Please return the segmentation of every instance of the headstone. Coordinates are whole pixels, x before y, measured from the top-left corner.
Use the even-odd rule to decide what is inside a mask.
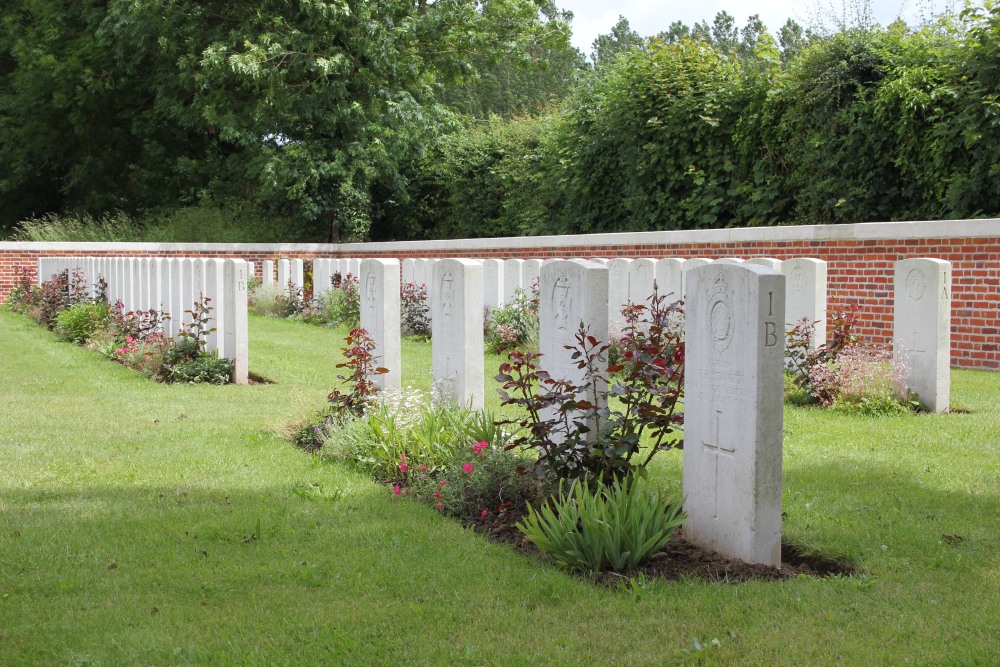
[[[523,273],[522,268],[524,260],[511,258],[504,261],[503,275],[504,279],[503,288],[503,303],[509,303],[513,301],[517,289],[527,289],[522,283]]]
[[[905,356],[909,371],[906,381],[907,388],[919,395],[920,402],[932,412],[947,412],[950,406],[950,348],[952,264],[944,260],[927,258],[915,258],[896,261],[894,283],[894,356]]]
[[[304,260],[300,259],[292,259],[290,262],[290,279],[295,288],[299,290],[304,290],[305,283],[304,278]]]
[[[540,275],[541,261],[537,259],[528,259],[523,261],[522,266],[522,277],[521,284],[523,289],[530,294],[533,288],[538,280]]]
[[[274,269],[275,269],[273,260],[265,260],[263,262],[262,285],[273,285],[275,281]]]
[[[677,258],[665,258],[656,261],[655,277],[659,294],[665,296],[668,304],[682,299],[684,294],[683,283],[684,274],[683,270],[684,260]]]
[[[329,272],[330,263],[329,259],[317,258],[312,260],[312,300],[317,302],[330,287]]]
[[[745,260],[747,264],[762,266],[775,270],[780,271],[782,270],[782,261],[774,258],[760,257],[756,257]]]
[[[156,309],[164,313],[169,313],[172,295],[172,260],[169,258],[157,258],[158,270],[158,283],[156,305]],[[168,337],[172,337],[171,328],[172,318],[163,323],[163,328],[164,334]]]
[[[744,263],[744,260],[740,258],[730,257],[725,257],[714,260],[714,263],[721,264],[739,265]]]
[[[234,364],[232,382],[236,384],[248,384],[248,341],[247,272],[245,260],[224,259],[224,294],[220,317],[224,317],[226,321],[224,327],[225,355],[220,349],[220,355],[233,360]]]
[[[793,258],[782,262],[781,270],[786,275],[786,301],[785,324],[787,330],[800,323],[803,318],[816,323],[812,346],[817,347],[826,343],[827,321],[827,262],[812,258]]]
[[[418,258],[413,260],[413,281],[417,286],[426,285],[428,281],[427,268],[427,260],[423,258]]]
[[[622,307],[629,301],[629,278],[631,259],[623,258],[614,258],[607,264],[609,285],[607,290],[608,298],[608,303],[607,315],[609,320],[620,323],[624,321],[621,311]]]
[[[783,325],[785,277],[772,269],[716,264],[692,270],[687,277],[687,306],[685,314],[685,444],[683,452],[683,486],[687,519],[684,528],[684,538],[728,557],[773,566],[780,566],[783,402]]]
[[[649,300],[653,293],[653,288],[656,277],[656,260],[651,258],[638,258],[632,260],[629,266],[629,301],[636,305],[649,306]]]
[[[434,264],[431,295],[431,315],[434,326],[432,341],[432,371],[434,400],[443,403],[453,403],[475,410],[482,409],[484,401],[483,268],[478,261],[465,259],[443,259]]]
[[[291,279],[291,271],[290,260],[286,259],[279,259],[277,263],[277,281],[279,286],[282,290],[286,290],[288,288],[288,284]]]
[[[576,345],[576,337],[581,325],[599,341],[608,341],[608,307],[609,269],[601,264],[585,260],[565,260],[544,266],[541,271],[539,297],[539,337],[540,365],[553,379],[566,380],[580,386],[586,383],[583,371],[577,367],[571,350],[565,348]],[[585,399],[600,407],[605,407],[607,402],[606,377],[597,382],[596,396],[578,396],[579,401]],[[591,442],[595,432],[593,427],[584,438]]]
[[[228,327],[230,323],[226,317],[225,288],[225,259],[206,259],[204,268],[205,278],[205,295],[212,300],[210,304],[213,308],[213,321],[210,327],[216,329],[209,332],[207,339],[207,350],[217,350],[223,356],[222,351],[225,345],[219,343],[225,340]]]
[[[362,260],[359,258],[349,258],[347,261],[348,271],[351,275],[360,280],[360,265]]]
[[[504,302],[504,261],[497,259],[485,259],[483,263],[484,307],[491,309],[496,307]]]
[[[399,390],[401,385],[400,290],[400,270],[399,261],[395,259],[365,259],[360,264],[359,286],[360,290],[360,326],[368,332],[375,342],[376,365],[388,368],[388,373],[374,376],[375,383],[383,390]]]
[[[414,282],[414,268],[415,260],[411,258],[402,260],[401,267],[401,280],[403,286]]]

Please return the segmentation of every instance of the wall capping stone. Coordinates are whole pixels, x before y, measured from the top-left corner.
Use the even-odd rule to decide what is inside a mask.
[[[560,247],[595,247],[608,246],[712,244],[764,241],[774,242],[860,240],[1000,237],[1000,219],[979,219],[975,220],[954,220],[782,226],[700,230],[688,230],[544,236],[330,244],[258,243],[236,244],[205,243],[78,243],[0,242],[0,251],[79,251],[84,252],[137,251],[178,253],[189,252],[245,252],[343,254],[379,252],[432,250],[438,252],[454,249],[463,251]]]

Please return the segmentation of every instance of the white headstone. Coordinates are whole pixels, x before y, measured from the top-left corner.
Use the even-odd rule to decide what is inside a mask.
[[[275,281],[274,269],[275,271],[274,260],[265,260],[263,262],[262,285],[272,285]]]
[[[226,355],[221,354],[225,345],[219,343],[225,340],[229,322],[225,316],[226,312],[225,293],[225,259],[206,259],[204,268],[205,278],[205,294],[210,300],[209,305],[213,309],[212,313],[213,321],[210,327],[216,331],[210,331],[207,338],[207,349],[219,351],[221,357]]]
[[[224,327],[225,355],[219,354],[233,360],[234,364],[232,382],[236,384],[248,384],[248,343],[247,270],[245,261],[229,259],[224,262],[224,297],[220,317],[227,319]]]
[[[290,262],[290,279],[295,288],[300,290],[304,289],[305,282],[304,279],[304,261],[301,259],[292,259]]]
[[[401,280],[403,286],[414,282],[414,268],[415,260],[411,258],[401,260]]]
[[[484,305],[487,308],[494,308],[504,302],[504,261],[497,259],[485,259],[483,263]]]
[[[656,260],[651,258],[638,258],[632,260],[629,266],[629,301],[636,305],[648,306],[650,297],[653,293],[653,288],[656,277]]]
[[[572,351],[565,348],[576,345],[576,337],[581,325],[600,342],[608,341],[608,267],[586,260],[565,260],[544,266],[541,271],[539,297],[539,365],[555,379],[567,380],[579,386],[586,384],[584,374],[576,365]],[[578,400],[587,400],[600,407],[606,406],[606,377],[598,382],[596,395],[577,396]],[[595,433],[593,429],[584,437],[591,441]]]
[[[682,299],[684,294],[683,283],[684,274],[683,272],[684,260],[677,258],[667,258],[656,261],[655,275],[659,295],[665,296],[668,304]]]
[[[518,288],[527,289],[522,283],[523,274],[522,269],[524,260],[511,258],[504,261],[503,276],[504,281],[503,286],[503,303],[509,303],[513,301],[515,293]]]
[[[360,265],[362,260],[359,258],[350,258],[347,260],[348,272],[349,273],[360,280]]]
[[[482,408],[484,403],[483,268],[478,261],[464,259],[445,259],[434,263],[431,296],[431,315],[434,326],[432,340],[432,365],[433,391],[436,402],[451,402],[477,410]]]
[[[279,259],[277,263],[277,280],[279,287],[283,290],[287,289],[289,281],[291,280],[291,273],[290,260],[286,259]]]
[[[780,566],[783,402],[783,324],[785,277],[776,271],[756,266],[743,267],[718,263],[692,270],[687,277],[687,306],[685,316],[685,440],[683,454],[683,486],[687,519],[684,528],[684,538],[729,557],[772,566]]]
[[[827,327],[827,262],[812,258],[793,258],[782,262],[781,270],[786,275],[786,308],[785,317],[786,329],[796,326],[804,318],[816,323],[815,334],[812,343],[814,348],[825,344]]]
[[[367,331],[375,343],[376,365],[388,369],[388,373],[374,376],[374,381],[383,390],[398,390],[401,386],[400,286],[400,271],[399,261],[395,259],[366,259],[360,262],[359,270],[360,308],[360,326]]]
[[[908,389],[918,394],[920,402],[932,412],[946,412],[950,406],[950,350],[952,264],[944,260],[927,258],[915,258],[896,261],[894,283],[894,355],[906,355],[909,372],[906,382]]]
[[[413,281],[417,287],[428,284],[427,264],[427,260],[423,258],[418,258],[413,260]]]
[[[736,265],[743,264],[744,260],[740,258],[730,257],[725,257],[714,260],[714,263]]]
[[[522,278],[521,283],[522,287],[526,292],[530,293],[538,280],[540,275],[541,260],[535,259],[528,259],[523,261],[522,266]]]
[[[629,301],[629,278],[631,259],[623,258],[614,258],[607,264],[609,285],[607,290],[608,298],[608,306],[607,313],[608,319],[618,322],[624,321],[621,311],[622,307]]]

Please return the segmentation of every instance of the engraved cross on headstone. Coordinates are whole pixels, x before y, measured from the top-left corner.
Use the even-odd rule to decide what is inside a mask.
[[[714,460],[714,475],[715,481],[713,518],[718,518],[719,476],[719,461],[720,457],[734,458],[735,447],[731,444],[723,444],[720,435],[720,423],[722,415],[722,410],[715,410],[714,413],[712,442],[702,442],[705,452],[712,456]]]

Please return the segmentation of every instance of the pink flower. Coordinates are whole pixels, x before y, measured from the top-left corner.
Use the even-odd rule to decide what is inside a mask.
[[[473,470],[473,467],[471,463],[465,463],[462,465],[462,469],[465,473],[472,474]]]
[[[401,488],[398,484],[393,486],[393,490],[394,496],[399,496],[401,492]]]
[[[484,519],[488,514],[488,509],[483,509],[481,513],[481,517],[479,518]]]
[[[399,466],[401,473],[405,474],[408,469],[407,461],[406,460],[405,453],[401,453],[401,462]]]
[[[473,451],[475,455],[480,455],[489,445],[489,443],[485,441],[481,441],[473,444]]]
[[[425,472],[429,471],[429,467],[425,465],[420,465],[419,467],[420,471]]]

